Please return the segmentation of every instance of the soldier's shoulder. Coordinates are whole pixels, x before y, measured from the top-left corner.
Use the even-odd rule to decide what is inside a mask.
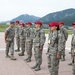
[[[41,29],[40,32],[43,33],[44,33],[44,29]]]
[[[6,28],[6,31],[9,31],[10,29],[10,27]]]

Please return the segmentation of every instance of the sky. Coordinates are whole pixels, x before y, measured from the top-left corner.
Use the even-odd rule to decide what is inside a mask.
[[[25,14],[34,15],[35,16],[42,17],[50,13],[56,12],[59,11],[71,8],[75,8],[75,0],[0,0],[0,21],[5,21],[10,20],[20,15]]]

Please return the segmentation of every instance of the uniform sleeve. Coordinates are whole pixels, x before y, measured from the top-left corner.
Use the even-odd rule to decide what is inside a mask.
[[[46,38],[45,36],[45,32],[43,31],[41,32],[40,33],[40,46],[43,46],[45,42]]]
[[[63,33],[64,32],[65,39],[67,42],[68,36],[68,32],[64,27]]]
[[[52,48],[53,47],[55,43],[57,38],[57,34],[53,34],[53,37],[50,39],[51,43]]]
[[[61,52],[63,49],[63,44],[62,40],[62,36],[59,32],[58,37],[58,53],[62,53]]]
[[[8,27],[5,32],[5,35],[8,35],[9,31]]]
[[[34,29],[31,29],[31,30],[30,34],[31,32],[30,38],[31,36],[31,41],[34,37]]]

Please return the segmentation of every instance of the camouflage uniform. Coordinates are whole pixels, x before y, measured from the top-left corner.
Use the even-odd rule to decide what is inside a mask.
[[[16,51],[20,51],[20,42],[19,31],[20,26],[18,25],[16,25],[15,32],[16,41],[17,49]]]
[[[71,52],[72,52],[71,56],[72,60],[72,64],[73,68],[72,67],[73,73],[73,75],[75,75],[75,30],[73,30],[73,33],[71,43]]]
[[[34,30],[31,28],[26,28],[26,48],[27,56],[28,56],[26,60],[28,62],[30,62],[31,61],[32,53],[33,39],[34,34],[33,36],[34,33]]]
[[[11,52],[11,60],[13,58],[14,52],[14,42],[15,30],[13,28],[9,27],[8,27],[5,32],[6,38],[6,56],[8,56],[9,50],[10,48]]]
[[[19,56],[23,56],[25,51],[25,31],[24,27],[20,27],[19,30],[19,34],[20,42],[20,46],[22,51],[19,55]]]
[[[48,46],[49,44],[48,49],[49,49],[48,56],[48,65],[49,71],[51,74],[52,75],[58,75],[59,65],[59,60],[61,60],[56,57],[58,55],[56,54],[61,54],[62,44],[62,37],[60,32],[58,32],[52,33],[52,31],[49,35],[48,40]]]
[[[51,67],[51,61],[49,53],[50,45],[48,44],[48,48],[47,55],[48,63],[48,67]],[[52,31],[50,29],[49,31],[48,35],[49,33],[48,38],[48,43],[51,42],[49,40],[52,36]]]
[[[42,56],[43,48],[45,41],[45,34],[42,28],[41,28],[37,30],[36,29],[35,35],[34,42],[33,40],[34,46],[34,54],[36,62],[36,64],[33,68],[32,66],[32,69],[36,69],[34,70],[36,71],[40,70],[40,66],[42,63]],[[39,49],[42,48],[41,50]]]
[[[63,48],[62,53],[61,51],[62,55],[61,57],[64,62],[65,58],[65,48],[66,42],[68,38],[68,33],[66,29],[65,29],[63,25],[60,29],[60,31],[62,36]]]

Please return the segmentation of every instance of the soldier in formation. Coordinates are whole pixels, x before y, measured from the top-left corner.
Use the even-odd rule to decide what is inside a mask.
[[[48,57],[48,68],[51,75],[58,75],[59,65],[60,58],[61,56],[62,42],[62,36],[60,32],[59,31],[59,23],[57,22],[52,22],[49,24],[50,28],[50,33],[48,37],[48,55],[47,53]],[[61,44],[61,45],[60,46],[60,44]]]
[[[16,20],[15,24],[16,24],[15,32],[15,36],[16,40],[17,50],[14,51],[18,52],[20,51],[20,40],[19,31],[20,25],[18,24],[20,24],[19,20]]]
[[[15,23],[14,22],[10,22],[10,26],[6,29],[5,33],[5,37],[6,49],[6,58],[11,58],[11,60],[16,60],[16,58],[14,56],[14,43],[15,31],[13,27],[14,27]],[[9,56],[9,49],[11,53],[11,56]]]
[[[38,71],[42,68],[40,67],[42,63],[42,56],[43,48],[45,41],[45,33],[42,28],[42,22],[41,21],[37,21],[36,23],[35,21],[36,32],[35,33],[33,42],[34,46],[34,54],[36,63],[35,66],[34,66],[31,68],[36,70],[34,71]]]
[[[19,53],[19,56],[24,56],[25,48],[25,38],[26,40],[25,35],[25,28],[24,27],[25,25],[23,21],[21,24],[20,22],[19,34],[20,41],[21,53]]]
[[[75,75],[75,22],[72,23],[73,29],[73,33],[71,43],[71,52],[72,64],[73,75]]]
[[[59,22],[60,32],[62,34],[62,38],[63,46],[62,44],[63,48],[63,49],[61,53],[61,60],[64,61],[65,61],[65,50],[66,42],[68,38],[68,33],[65,27],[64,26],[64,22],[60,21],[62,22]]]
[[[26,36],[26,46],[27,58],[24,60],[27,62],[31,62],[32,52],[33,41],[34,31],[32,27],[31,29],[32,23],[31,22],[27,22],[26,25],[26,34],[25,32]]]

